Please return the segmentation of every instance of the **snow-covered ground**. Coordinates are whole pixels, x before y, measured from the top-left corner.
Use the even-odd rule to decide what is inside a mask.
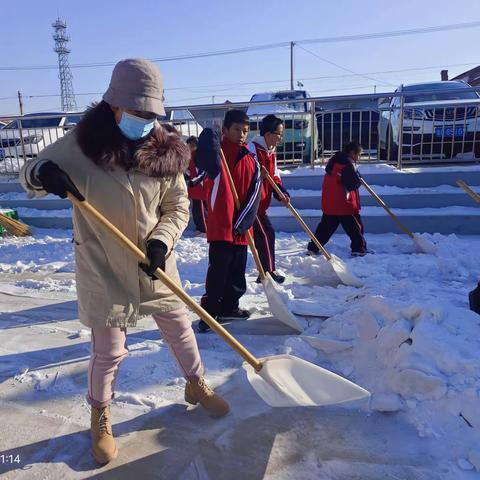
[[[392,165],[381,163],[365,163],[363,162],[359,164],[359,168],[363,174],[383,174],[433,172],[431,173],[444,172],[463,172],[480,171],[480,165],[462,165],[440,166],[420,166],[412,167],[406,166],[400,170]],[[281,175],[300,176],[324,175],[325,171],[325,167],[316,165],[314,169],[310,166],[305,166],[293,168],[280,168]]]
[[[379,196],[388,195],[422,195],[445,194],[465,194],[459,187],[448,185],[442,185],[434,187],[399,187],[391,185],[381,185],[377,186],[372,184],[371,187]],[[303,189],[291,189],[292,194],[296,197],[319,197],[319,190]],[[362,187],[360,187],[360,196],[366,196],[371,195]],[[480,194],[480,187],[473,185],[472,190]],[[6,196],[11,194],[4,194],[5,197],[0,194],[0,201],[3,199],[11,199]],[[19,196],[23,194],[15,194]]]
[[[449,216],[463,215],[480,216],[480,209],[475,206],[470,207],[464,206],[447,206],[449,207],[423,208],[391,208],[390,210],[399,217],[404,216]],[[362,206],[361,212],[363,216],[386,216],[385,210],[381,207],[371,206]],[[320,209],[320,200],[318,209],[299,209],[298,211],[301,216],[312,216],[321,217],[322,213]],[[269,207],[269,216],[285,216],[285,208],[278,206],[280,207]]]
[[[350,259],[347,237],[337,234],[327,248],[345,261],[349,270],[366,283],[362,289],[339,285],[334,273],[322,257],[305,257],[306,238],[300,234],[279,234],[277,240],[278,268],[288,275],[283,290],[305,331],[299,336],[271,317],[250,258],[248,268],[248,291],[241,303],[254,311],[253,319],[228,325],[229,330],[258,357],[289,352],[344,376],[372,392],[371,401],[334,407],[273,409],[264,404],[249,385],[242,368],[242,360],[213,333],[197,335],[209,380],[232,404],[232,413],[220,420],[212,420],[200,409],[187,409],[182,397],[184,383],[151,318],[142,319],[138,328],[128,330],[130,354],[121,366],[112,413],[120,450],[119,459],[98,470],[89,453],[89,409],[85,400],[90,332],[78,322],[75,300],[74,261],[70,231],[36,230],[34,238],[0,238],[0,395],[2,430],[0,449],[20,462],[0,463],[6,478],[88,478],[101,474],[116,478],[214,479],[435,479],[468,480],[480,477],[480,317],[468,309],[467,293],[476,285],[480,271],[480,237],[426,235],[438,245],[437,255],[418,254],[408,237],[391,234],[366,236],[374,255]],[[207,262],[207,244],[203,238],[185,237],[178,243],[177,256],[185,290],[197,299],[202,294]]]

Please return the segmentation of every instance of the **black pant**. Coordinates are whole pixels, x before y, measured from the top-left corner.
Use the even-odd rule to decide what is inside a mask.
[[[351,249],[352,253],[365,253],[367,250],[367,245],[364,236],[364,228],[362,220],[359,214],[354,215],[340,216],[323,214],[321,221],[318,225],[315,232],[315,236],[323,246],[330,240],[330,239],[337,229],[340,224],[351,239]],[[311,240],[308,245],[308,250],[316,252],[319,250]]]
[[[229,314],[239,306],[239,300],[246,291],[246,287],[245,272],[247,260],[247,246],[243,245],[235,245],[229,242],[221,241],[212,241],[209,246],[209,263],[206,280],[205,289],[206,292],[201,299],[201,304],[204,309],[213,316]]]
[[[254,240],[256,248],[257,248],[263,269],[267,272],[273,272],[276,270],[275,265],[275,232],[270,220],[266,214],[262,216],[258,215],[253,226],[254,232]]]
[[[206,232],[207,205],[205,201],[192,199],[192,215],[196,230],[197,230],[203,233],[207,233]]]

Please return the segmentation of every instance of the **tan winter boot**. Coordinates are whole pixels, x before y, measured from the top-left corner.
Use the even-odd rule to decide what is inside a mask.
[[[110,413],[110,407],[98,408],[91,406],[91,429],[92,451],[94,457],[97,462],[104,464],[109,462],[117,457],[118,452],[112,431]]]
[[[221,417],[225,415],[229,412],[230,408],[227,402],[213,391],[205,382],[204,377],[200,378],[191,378],[187,380],[185,391],[185,400],[189,403],[195,405],[199,403],[215,417]]]

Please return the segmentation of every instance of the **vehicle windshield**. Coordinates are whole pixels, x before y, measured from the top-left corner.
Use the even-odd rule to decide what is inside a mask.
[[[66,115],[65,125],[71,125],[69,126],[75,125],[79,123],[81,119],[81,115]]]
[[[307,104],[303,102],[297,103],[274,104],[268,105],[253,105],[249,107],[247,113],[248,115],[277,114],[298,112],[303,113],[308,111]],[[254,94],[251,99],[251,102],[283,100],[288,100],[305,99],[307,96],[305,91],[281,91],[279,92]]]
[[[404,92],[414,91],[419,93],[405,96],[405,102],[408,103],[427,102],[438,101],[464,100],[477,99],[479,98],[476,92],[469,90],[469,87],[462,83],[446,82],[436,84],[420,85],[415,85],[404,87]],[[458,90],[464,88],[465,92],[450,92],[453,90]],[[429,93],[427,92],[437,91],[438,93]],[[440,90],[444,90],[442,92],[438,92]]]
[[[183,110],[175,110],[171,112],[171,120],[194,120],[194,118],[190,111],[187,109]]]
[[[28,129],[43,128],[47,128],[58,127],[61,121],[62,117],[46,118],[33,118],[29,117],[31,118],[26,118],[21,120],[21,124],[22,128]],[[18,120],[14,120],[8,124],[4,129],[19,129],[19,124]]]

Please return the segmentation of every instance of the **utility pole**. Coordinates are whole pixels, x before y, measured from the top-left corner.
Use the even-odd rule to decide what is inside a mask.
[[[19,105],[20,115],[23,115],[23,108],[22,95],[20,91],[18,91],[18,97]]]
[[[294,48],[295,44],[292,40],[290,43],[290,90],[294,90]]]

